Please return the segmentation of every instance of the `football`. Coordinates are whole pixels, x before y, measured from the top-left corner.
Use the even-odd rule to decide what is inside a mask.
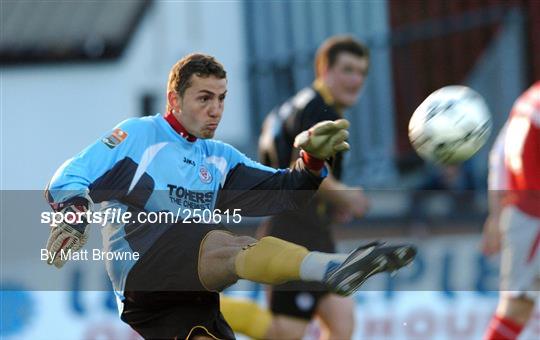
[[[470,158],[484,145],[489,136],[492,127],[491,116],[487,104],[480,94],[468,87],[454,85],[444,87],[435,91],[426,98],[414,112],[410,120],[408,133],[410,142],[415,150],[423,159],[439,164],[457,164]]]

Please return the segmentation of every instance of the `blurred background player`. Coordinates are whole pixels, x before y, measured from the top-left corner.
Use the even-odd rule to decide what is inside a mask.
[[[293,147],[294,136],[317,122],[342,118],[345,110],[355,104],[363,87],[369,64],[369,51],[364,45],[350,36],[333,36],[326,40],[318,49],[315,60],[316,79],[311,86],[303,89],[290,99],[269,113],[263,124],[263,129],[259,142],[259,151],[261,162],[274,167],[287,168],[298,155],[298,150]],[[368,204],[361,188],[348,186],[341,182],[343,154],[339,153],[327,161],[332,171],[321,185],[319,195],[305,208],[299,211],[274,216],[261,226],[261,233],[279,237],[321,252],[334,252],[335,242],[329,226],[334,222],[348,222],[354,217],[360,217],[365,214]],[[260,314],[264,324],[268,325],[268,332],[262,337],[279,338],[301,338],[312,318],[317,315],[328,329],[331,338],[338,339],[351,338],[354,329],[353,300],[329,293],[323,285],[309,283],[294,282],[271,287],[269,299],[272,316],[252,306],[247,308]],[[232,307],[228,307],[225,299],[225,316],[228,321],[237,316]],[[258,332],[250,336],[262,336]],[[238,308],[243,303],[237,301]]]
[[[483,252],[488,255],[501,251],[500,296],[498,306],[485,335],[486,340],[503,339],[516,339],[531,317],[540,287],[540,81],[536,83],[521,95],[514,104],[507,122],[500,133],[490,155],[489,205],[490,213],[485,225],[483,244]]]

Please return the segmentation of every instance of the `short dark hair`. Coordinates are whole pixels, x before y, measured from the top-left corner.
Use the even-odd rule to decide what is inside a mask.
[[[369,60],[369,49],[364,44],[357,40],[353,36],[347,35],[337,35],[329,38],[322,43],[317,51],[315,58],[315,74],[317,78],[321,75],[323,69],[332,67],[335,63],[339,54],[343,52],[347,52],[355,55],[361,58],[365,58]]]
[[[193,53],[187,55],[174,64],[171,69],[169,75],[167,88],[167,92],[171,91],[176,92],[181,96],[183,96],[187,88],[191,87],[191,78],[193,74],[202,77],[214,76],[220,79],[226,78],[226,72],[223,67],[224,66],[212,56],[200,53]],[[169,104],[167,104],[167,112],[170,109]]]

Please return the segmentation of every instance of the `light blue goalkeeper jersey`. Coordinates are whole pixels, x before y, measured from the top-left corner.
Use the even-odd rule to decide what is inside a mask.
[[[106,135],[63,164],[55,173],[46,190],[47,197],[52,207],[56,208],[76,197],[89,195],[100,211],[113,207],[118,212],[150,212],[169,211],[183,219],[191,215],[195,209],[214,211],[215,210],[241,209],[242,216],[258,216],[269,215],[296,208],[304,203],[305,195],[296,196],[290,193],[297,190],[315,191],[322,180],[300,166],[294,169],[278,170],[260,164],[250,159],[230,145],[215,140],[188,138],[181,136],[161,114],[149,117],[129,119],[121,123]],[[109,252],[137,252],[142,256],[167,229],[157,223],[141,223],[135,220],[125,223],[114,220],[102,228],[103,250]],[[136,260],[106,260],[106,267],[117,296],[122,301],[127,276]]]

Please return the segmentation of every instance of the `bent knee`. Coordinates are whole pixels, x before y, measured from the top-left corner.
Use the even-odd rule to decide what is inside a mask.
[[[210,250],[218,248],[231,247],[238,247],[240,248],[247,245],[257,242],[255,238],[248,236],[243,235],[239,236],[224,230],[214,230],[209,232],[203,241],[203,251],[205,248]]]
[[[202,243],[199,256],[199,262],[198,269],[201,282],[208,290],[219,290],[222,288],[234,283],[238,279],[235,268],[235,256],[239,253],[243,246],[254,242],[255,239],[245,236],[237,236],[222,230],[213,230],[207,234]]]
[[[221,265],[232,266],[231,268],[234,268],[234,259],[239,252],[247,245],[255,243],[257,240],[248,236],[237,236],[226,231],[216,230],[207,234],[201,245],[200,254],[200,261],[204,262],[211,261],[212,263],[217,262],[221,263]]]
[[[231,242],[233,246],[238,246],[243,247],[257,242],[258,240],[250,236],[234,236],[234,237],[231,241]]]

